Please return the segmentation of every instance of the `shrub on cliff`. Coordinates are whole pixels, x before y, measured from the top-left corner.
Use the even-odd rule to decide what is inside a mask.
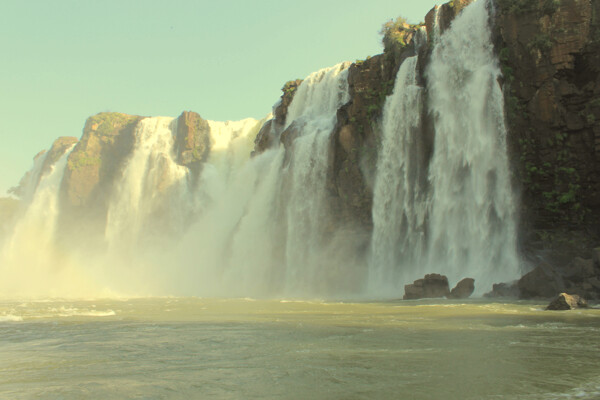
[[[379,33],[382,35],[382,43],[384,47],[384,52],[389,50],[398,43],[403,46],[406,45],[405,38],[405,30],[410,29],[410,25],[407,23],[406,19],[402,17],[399,17],[394,20],[392,19],[384,23]]]
[[[379,33],[382,35],[382,43],[384,47],[384,52],[390,51],[403,48],[410,43],[416,32],[423,24],[411,24],[407,23],[406,19],[402,17],[399,17],[394,20],[389,20],[388,22],[384,23]]]

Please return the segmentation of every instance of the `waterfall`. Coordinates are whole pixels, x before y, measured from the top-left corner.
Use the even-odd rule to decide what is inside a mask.
[[[502,91],[497,81],[500,73],[490,36],[487,1],[481,0],[465,8],[454,21],[450,29],[437,38],[426,73],[428,114],[432,116],[435,129],[434,151],[430,161],[425,185],[418,179],[424,172],[417,158],[419,136],[424,134],[420,128],[421,89],[416,85],[415,70],[416,58],[408,58],[400,68],[393,94],[386,101],[383,118],[383,142],[379,160],[373,207],[374,231],[372,246],[370,288],[372,293],[382,295],[393,293],[401,294],[403,285],[432,272],[445,274],[452,284],[465,277],[474,278],[480,293],[493,283],[518,278],[519,264],[516,248],[516,209],[511,187],[507,155]]]
[[[314,291],[319,284],[319,270],[327,267],[320,251],[322,247],[328,213],[326,202],[326,180],[329,138],[335,126],[337,109],[349,100],[347,78],[349,63],[343,63],[312,74],[302,82],[289,108],[287,124],[298,129],[297,137],[293,142],[291,150],[291,161],[284,172],[289,187],[286,210],[287,228],[286,263],[286,293],[309,293]]]
[[[186,237],[186,249],[195,240],[198,267],[195,273],[204,293],[241,296],[296,295],[311,293],[322,283],[323,271],[319,267],[323,260],[320,253],[328,213],[325,196],[329,138],[336,122],[336,110],[348,100],[347,72],[348,62],[313,73],[303,81],[290,105],[284,135],[291,135],[290,148],[278,147],[245,161],[235,157],[214,156],[212,152],[201,178],[202,195],[210,204]],[[222,149],[228,153],[232,148],[230,144]],[[183,253],[184,264],[190,255]],[[250,150],[243,153],[248,158]]]
[[[372,240],[372,254],[369,281],[370,291],[391,295],[398,294],[397,282],[406,282],[411,271],[421,261],[425,237],[425,219],[427,212],[427,194],[419,181],[418,138],[421,131],[422,89],[417,83],[417,55],[405,60],[398,72],[393,93],[387,99],[383,112],[382,131],[383,135],[380,153],[378,160],[376,181],[374,187],[373,214],[374,228]],[[395,268],[399,262],[403,264],[401,268]]]
[[[60,295],[68,291],[72,293],[73,282],[78,282],[78,294],[84,294],[84,286],[78,270],[69,265],[68,256],[63,248],[54,241],[56,225],[60,209],[59,202],[59,192],[68,156],[73,148],[71,146],[47,172],[41,170],[46,156],[37,157],[33,168],[28,174],[29,179],[25,187],[26,195],[22,201],[29,201],[23,214],[14,227],[12,235],[4,245],[0,252],[0,296],[15,296]]]
[[[493,283],[518,278],[519,264],[516,247],[516,207],[510,180],[507,154],[503,94],[498,82],[500,71],[491,40],[487,1],[480,0],[463,10],[435,49],[427,72],[430,92],[429,111],[433,116],[436,129],[433,159],[430,166],[433,206],[430,220],[429,267],[445,272],[452,282],[467,276],[477,279],[479,287],[487,289]]]
[[[166,230],[178,230],[182,228],[182,221],[177,212],[181,210],[178,204],[185,193],[187,169],[174,162],[173,147],[176,128],[174,119],[169,117],[156,117],[142,119],[136,128],[135,134],[136,144],[132,155],[128,162],[121,179],[116,184],[116,193],[109,204],[106,228],[106,238],[109,246],[117,251],[138,251],[137,242],[141,239],[142,231],[146,237],[152,233],[156,235],[164,235]],[[174,225],[171,229],[168,225]]]

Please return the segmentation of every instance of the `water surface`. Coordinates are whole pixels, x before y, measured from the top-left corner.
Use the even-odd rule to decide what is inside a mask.
[[[69,301],[0,301],[0,398],[5,399],[164,399],[212,398],[217,399],[509,399],[600,398],[600,309],[565,312],[543,311],[543,305],[531,302],[489,303],[475,300],[464,303],[443,300],[376,303],[341,303],[236,299],[163,298]]]

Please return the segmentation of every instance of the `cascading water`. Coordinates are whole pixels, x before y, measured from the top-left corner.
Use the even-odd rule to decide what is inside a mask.
[[[374,227],[371,264],[370,287],[372,293],[382,295],[392,292],[401,293],[402,286],[430,272],[442,273],[447,276],[452,284],[465,277],[474,277],[480,292],[489,288],[492,283],[513,279],[518,276],[519,264],[516,248],[516,211],[510,181],[506,149],[502,91],[497,82],[500,72],[493,51],[488,23],[488,2],[481,0],[464,9],[452,24],[451,28],[437,39],[426,74],[428,110],[435,127],[434,151],[428,167],[427,194],[418,178],[422,173],[415,148],[420,130],[421,88],[416,86],[415,70],[416,58],[406,60],[399,70],[394,93],[387,99],[383,119],[383,144],[379,162],[373,209]]]
[[[12,235],[5,244],[0,253],[0,291],[3,296],[36,296],[40,293],[58,295],[66,292],[73,293],[74,282],[78,282],[75,292],[80,295],[86,291],[79,277],[79,272],[68,263],[68,253],[54,242],[56,226],[59,213],[59,195],[60,187],[71,146],[47,172],[41,170],[46,156],[39,157],[35,160],[34,167],[29,174],[29,180],[24,188],[28,194],[24,201],[30,200],[23,214],[14,227]]]
[[[212,154],[201,179],[201,187],[212,206],[206,209],[185,240],[198,242],[198,277],[203,293],[252,296],[308,294],[322,283],[318,263],[323,261],[319,254],[326,216],[325,191],[329,137],[335,125],[337,109],[348,100],[347,81],[347,62],[311,74],[300,86],[289,108],[286,127],[294,138],[288,151],[282,145],[244,162],[237,157],[217,160]],[[248,149],[239,153],[248,158]],[[229,152],[233,148],[229,145],[222,148]]]
[[[187,169],[174,161],[173,155],[174,133],[176,128],[174,119],[169,117],[146,118],[139,122],[135,132],[136,140],[135,148],[121,179],[116,186],[116,193],[109,204],[106,231],[106,238],[109,246],[120,253],[126,250],[138,251],[136,245],[142,233],[147,236],[151,227],[159,230],[156,235],[164,236],[169,225],[174,225],[171,231],[181,230],[184,222],[177,211],[182,211],[181,202],[185,198],[187,187],[186,183]]]
[[[480,0],[465,9],[441,39],[439,46],[434,51],[428,71],[430,112],[434,118],[436,132],[433,158],[429,170],[434,204],[430,219],[429,266],[446,273],[452,282],[467,276],[477,279],[480,288],[489,288],[492,283],[515,279],[520,271],[516,247],[516,207],[510,180],[506,143],[506,131],[504,123],[504,99],[498,80],[501,73],[494,52],[489,26],[488,1]]]
[[[289,128],[293,124],[298,133],[290,151],[291,159],[284,173],[288,186],[286,213],[287,236],[286,251],[286,292],[296,294],[318,291],[320,271],[325,267],[321,251],[328,213],[326,202],[326,180],[329,137],[335,126],[337,109],[349,100],[347,78],[349,63],[342,63],[331,68],[322,70],[310,75],[300,86],[290,106],[287,124]]]
[[[425,220],[428,205],[426,189],[420,186],[417,141],[421,129],[422,99],[422,89],[417,83],[417,67],[418,57],[414,56],[405,60],[398,72],[393,94],[387,99],[383,113],[382,129],[383,135],[374,190],[373,215],[374,228],[372,240],[372,254],[369,281],[369,290],[381,294],[393,295],[398,293],[397,282],[405,282],[412,266],[422,261],[422,253],[425,242]],[[396,268],[399,263],[403,264],[402,268]]]

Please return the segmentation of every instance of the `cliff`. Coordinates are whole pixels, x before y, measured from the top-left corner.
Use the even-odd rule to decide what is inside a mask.
[[[524,250],[535,253],[540,250],[558,249],[569,256],[578,255],[590,256],[589,248],[598,243],[600,230],[600,106],[600,2],[587,0],[533,1],[498,0],[495,22],[496,45],[503,71],[504,89],[509,130],[509,147],[515,176],[514,180],[521,194],[522,238]]]

